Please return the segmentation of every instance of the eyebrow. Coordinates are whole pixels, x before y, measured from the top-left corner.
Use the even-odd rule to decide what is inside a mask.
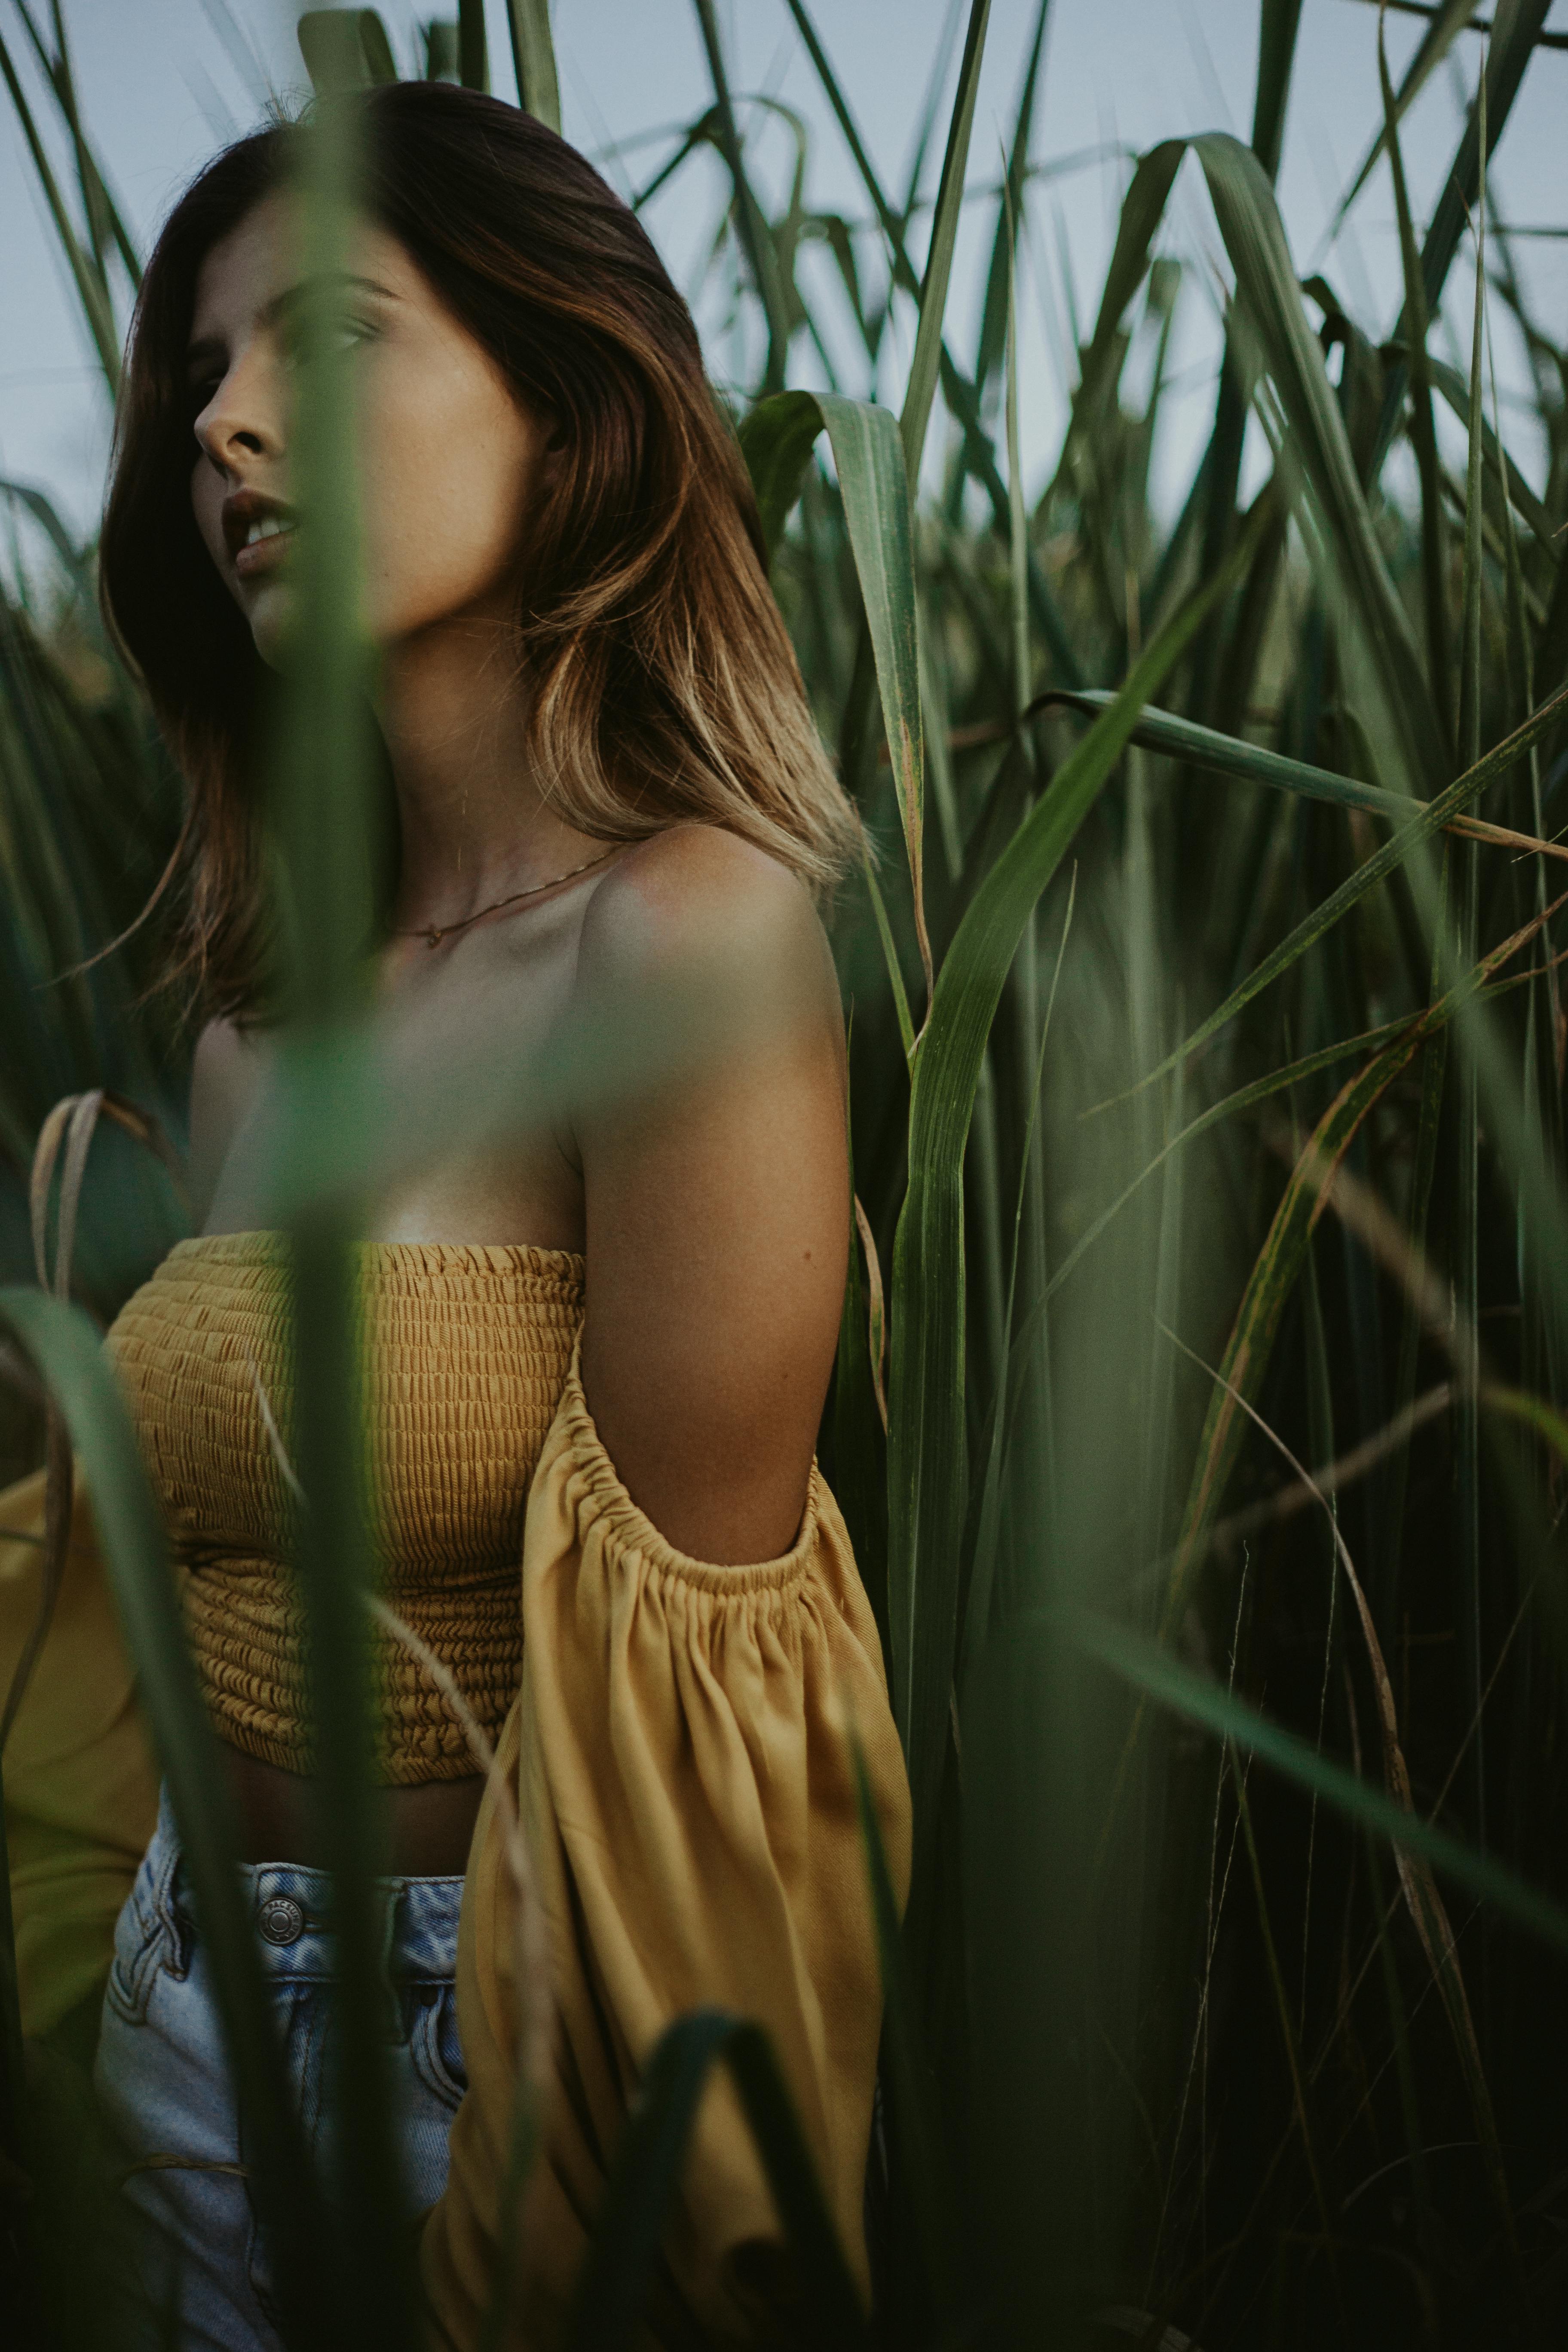
[[[326,273],[314,278],[301,280],[269,298],[258,315],[258,323],[270,326],[303,307],[310,295],[328,288],[341,291],[358,290],[395,302],[401,299],[394,290],[378,281],[353,272]],[[208,361],[222,358],[227,346],[222,334],[212,334],[194,340],[186,350],[185,363],[188,373]]]

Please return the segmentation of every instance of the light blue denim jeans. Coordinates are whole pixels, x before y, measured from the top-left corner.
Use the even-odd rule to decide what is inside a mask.
[[[165,1792],[155,1832],[118,1923],[94,2075],[99,2102],[125,2165],[125,2194],[135,2208],[136,2277],[131,2292],[153,2342],[168,2342],[168,2320],[180,2352],[280,2352],[271,2266],[247,2190],[245,2121],[229,2076],[208,1954],[195,1921],[183,1858]],[[404,2186],[410,2218],[435,2202],[447,2182],[448,2126],[467,2083],[457,2033],[454,1979],[461,1877],[380,1880],[387,1964],[389,2056]],[[246,1865],[241,1879],[298,2113],[318,2166],[330,2143],[333,2046],[331,1880],[325,1873],[287,1864]]]

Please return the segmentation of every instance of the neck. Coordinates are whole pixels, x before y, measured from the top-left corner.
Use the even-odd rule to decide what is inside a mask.
[[[468,615],[397,645],[384,660],[378,709],[390,758],[400,823],[400,875],[394,921],[400,929],[455,923],[503,896],[549,879],[592,855],[595,845],[548,809],[527,752],[529,695],[516,670],[510,624],[501,617]]]

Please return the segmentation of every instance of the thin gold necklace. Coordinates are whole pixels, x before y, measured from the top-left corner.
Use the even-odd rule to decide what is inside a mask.
[[[443,927],[423,926],[406,929],[394,929],[392,937],[424,937],[429,949],[434,950],[445,937],[464,930],[489,914],[542,894],[601,865],[625,845],[615,844],[597,856],[565,873],[503,898]]]

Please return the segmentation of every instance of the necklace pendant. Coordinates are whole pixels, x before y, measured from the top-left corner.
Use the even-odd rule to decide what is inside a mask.
[[[427,948],[433,951],[438,945],[444,934],[438,929],[432,928],[427,934]]]

